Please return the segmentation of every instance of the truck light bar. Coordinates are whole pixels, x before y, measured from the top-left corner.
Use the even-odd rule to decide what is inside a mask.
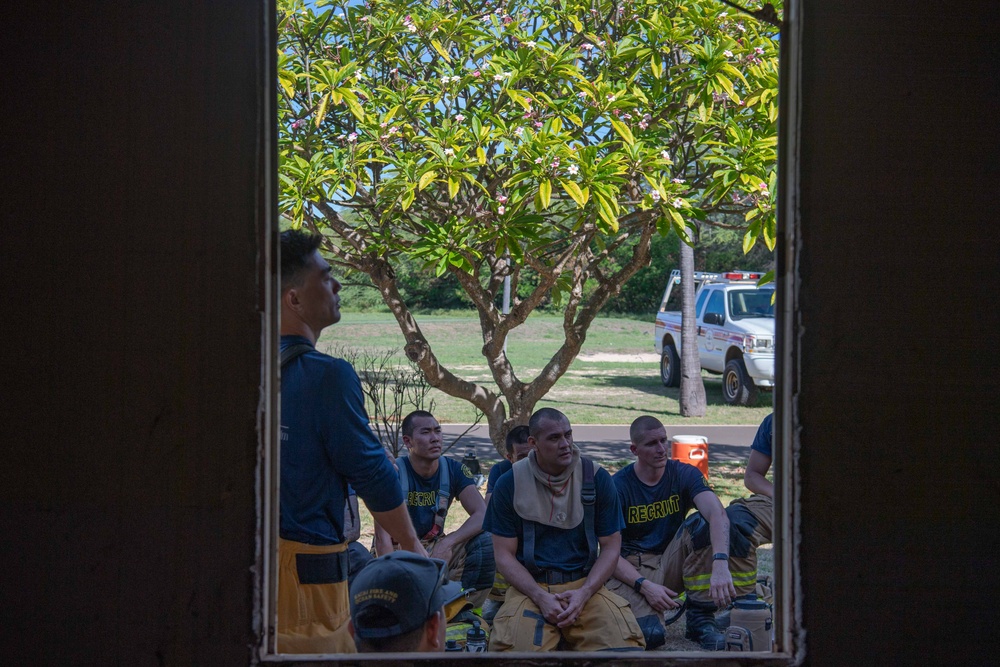
[[[759,280],[763,274],[758,273],[740,272],[728,272],[723,274],[723,278],[730,280]]]

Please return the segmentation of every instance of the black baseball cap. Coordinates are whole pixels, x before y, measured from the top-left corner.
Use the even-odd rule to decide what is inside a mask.
[[[427,558],[405,551],[397,551],[370,561],[357,575],[350,586],[350,610],[356,636],[366,640],[393,637],[416,630],[438,611],[447,606],[456,606],[459,601],[470,607],[460,583],[447,580],[447,565],[443,560]],[[448,609],[445,616],[451,617],[450,611],[460,611]]]

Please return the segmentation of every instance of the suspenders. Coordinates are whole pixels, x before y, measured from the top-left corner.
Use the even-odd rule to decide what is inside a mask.
[[[434,524],[422,540],[431,540],[442,534],[450,500],[450,471],[446,459],[442,456],[439,460],[438,476],[439,480],[439,488],[437,496],[437,508],[435,513]],[[404,465],[400,469],[400,482],[403,494],[404,502],[409,507],[409,480],[412,469],[407,455],[399,457],[398,462]]]
[[[593,462],[589,459],[581,457],[584,475],[581,497],[584,509],[584,524],[589,553],[585,570],[589,572],[597,558],[598,544],[595,529],[595,513],[596,491]],[[536,565],[534,553],[536,522],[522,519],[523,544],[522,551],[526,569],[533,575],[539,575],[543,571]]]

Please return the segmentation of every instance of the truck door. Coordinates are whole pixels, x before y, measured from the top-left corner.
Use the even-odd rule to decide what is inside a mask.
[[[711,313],[718,313],[725,316],[724,292],[720,289],[711,291],[706,308],[698,319],[699,326],[698,331],[698,341],[700,360],[702,368],[718,372],[723,371],[724,350],[716,344],[715,333],[722,331],[723,327],[716,325],[704,325],[704,318]]]

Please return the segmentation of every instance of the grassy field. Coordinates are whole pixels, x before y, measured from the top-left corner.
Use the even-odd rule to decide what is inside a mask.
[[[678,390],[662,387],[652,339],[652,318],[601,317],[594,321],[578,358],[537,407],[556,407],[567,413],[573,423],[590,424],[627,424],[641,414],[655,414],[665,423],[757,425],[772,409],[772,395],[762,391],[760,405],[754,408],[733,407],[725,404],[722,396],[720,376],[704,374],[708,405],[705,418],[685,419],[679,415]],[[459,376],[495,389],[490,373],[481,355],[482,339],[476,312],[470,311],[435,315],[419,315],[417,320],[433,350],[444,366]],[[339,349],[399,350],[399,364],[406,364],[402,354],[403,338],[394,319],[387,313],[347,313],[340,323],[326,330],[319,343],[319,348],[336,355]],[[527,382],[535,377],[562,342],[562,320],[559,316],[535,314],[508,339],[508,354],[519,378]],[[432,388],[433,410],[442,423],[471,423],[476,413],[471,405]]]

